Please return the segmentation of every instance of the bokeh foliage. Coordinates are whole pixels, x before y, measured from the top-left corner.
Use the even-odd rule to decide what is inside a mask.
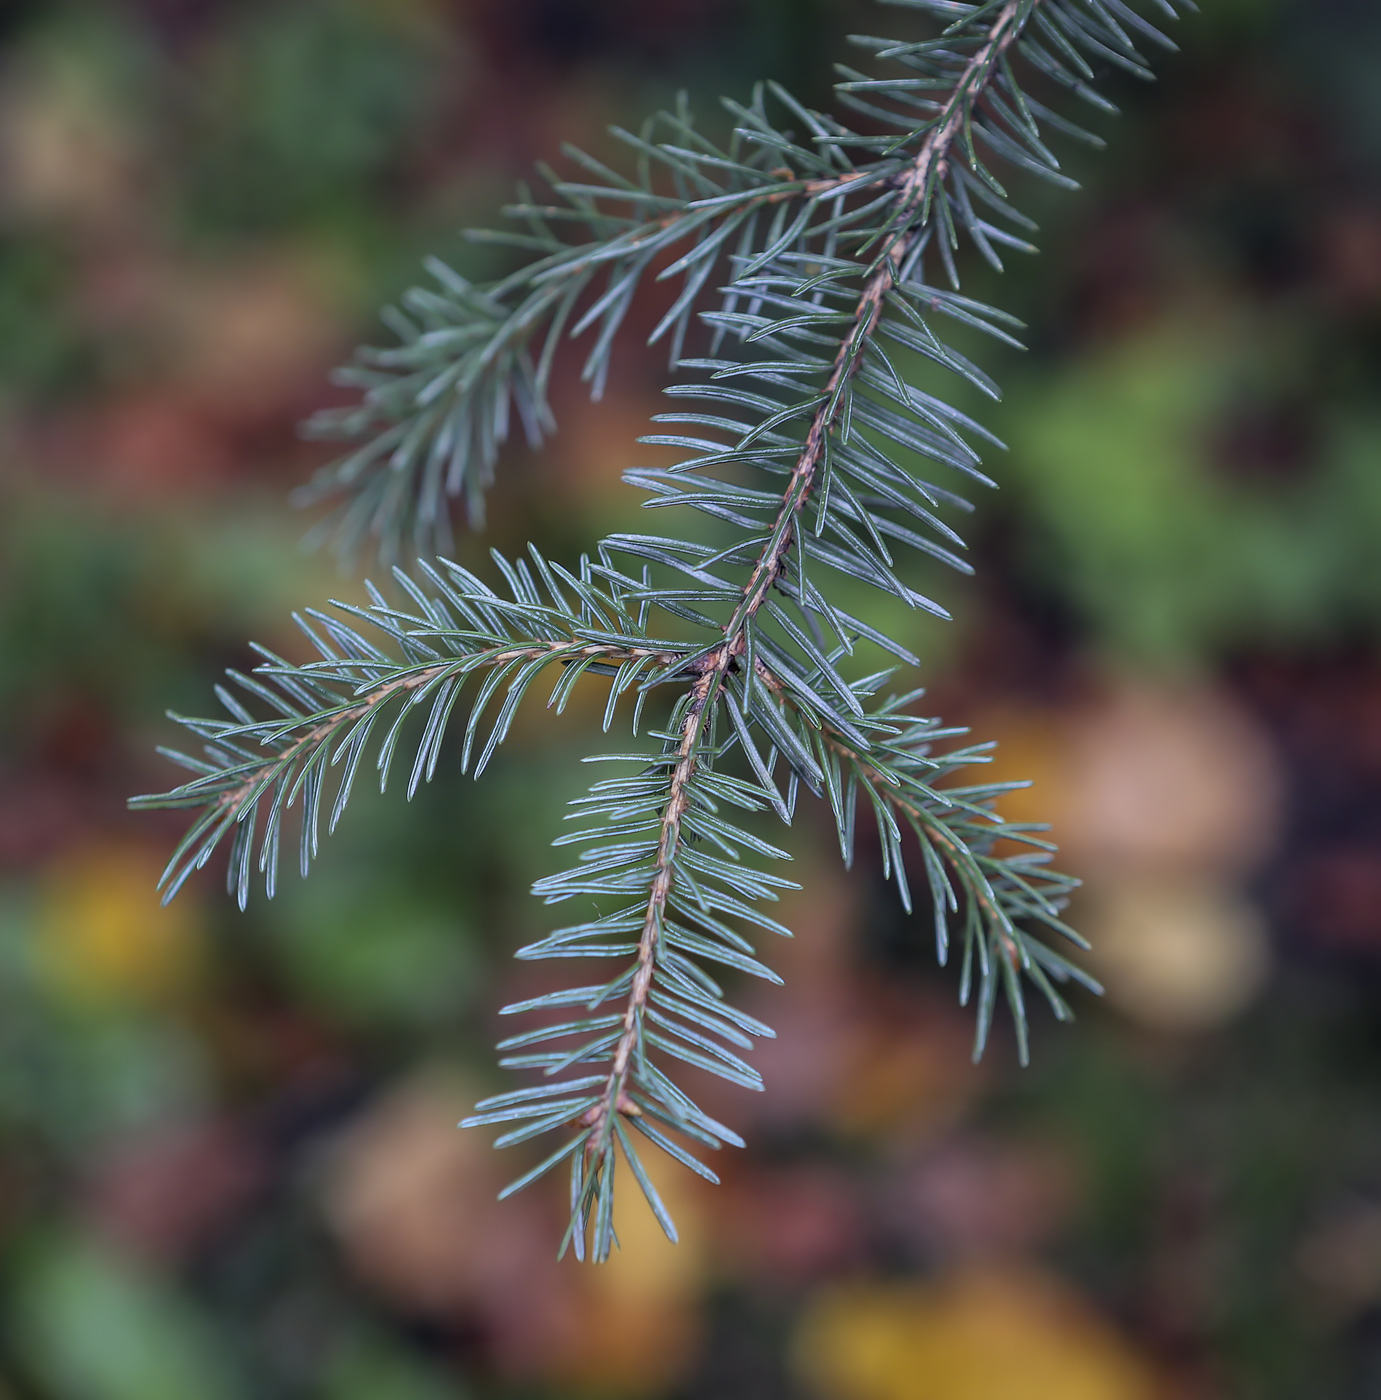
[[[1042,274],[1009,273],[1013,304],[1037,333],[1032,354],[992,364],[1009,393],[994,427],[1013,444],[977,555],[979,594],[951,591],[959,628],[914,634],[947,709],[990,710],[1008,749],[1047,759],[1042,787],[1063,807],[1060,729],[1091,673],[1215,688],[1266,732],[1286,789],[1276,849],[1226,876],[1264,913],[1275,970],[1251,1008],[1205,1029],[1156,1028],[1123,1009],[1085,1010],[1072,1037],[1038,1024],[1034,1070],[965,1070],[967,1049],[884,894],[851,900],[833,887],[799,914],[800,947],[843,950],[783,965],[788,986],[763,1015],[806,1044],[793,996],[833,1008],[817,1061],[764,1060],[781,1116],[750,1124],[751,1164],[712,1201],[676,1203],[688,1242],[674,1265],[647,1248],[599,1293],[546,1273],[520,1297],[498,1261],[535,1258],[526,1206],[491,1207],[497,1186],[449,1126],[483,1090],[506,956],[542,930],[525,888],[548,867],[553,803],[578,792],[581,715],[527,724],[477,791],[449,770],[413,804],[354,804],[320,870],[271,911],[231,917],[206,889],[172,925],[143,897],[161,842],[124,824],[122,795],[153,786],[157,706],[192,707],[250,634],[282,645],[288,607],[348,590],[322,561],[296,557],[283,496],[311,469],[290,428],[330,393],[324,376],[376,301],[413,281],[419,252],[492,215],[513,181],[566,134],[596,147],[604,120],[632,120],[679,81],[714,95],[798,52],[822,74],[838,30],[876,28],[869,11],[598,6],[411,6],[401,28],[376,5],[31,7],[6,27],[6,233],[0,275],[6,332],[0,569],[0,860],[3,864],[3,1376],[15,1396],[248,1395],[354,1397],[537,1393],[806,1394],[791,1339],[814,1318],[832,1318],[830,1376],[879,1336],[889,1396],[928,1372],[981,1388],[992,1338],[1053,1337],[1055,1386],[1151,1371],[1184,1393],[1365,1396],[1377,1373],[1376,889],[1375,574],[1370,551],[1377,323],[1374,95],[1367,24],[1341,6],[1217,5],[1157,89],[1122,88],[1117,161],[1079,165],[1088,192],[1041,211]],[[364,91],[397,126],[383,155],[321,131],[321,149],[355,152],[310,199],[229,171],[244,208],[208,198],[202,157],[251,150],[284,161],[315,133],[262,134],[258,112],[232,113],[263,55],[317,27],[391,35]],[[657,400],[633,352],[601,417],[562,407],[569,445],[545,477],[518,451],[493,511],[492,538],[510,552],[531,535],[558,556],[629,511],[617,474]],[[224,338],[231,308],[243,366],[294,327],[302,357],[230,395],[174,309],[217,282],[204,339]],[[798,859],[832,871],[828,833],[802,831]],[[389,903],[399,942],[370,946],[371,910]],[[1159,484],[1137,516],[1117,484],[1134,473]],[[1073,1291],[1056,1326],[1040,1298],[1053,1272]],[[936,1351],[934,1320],[986,1344]],[[1002,1286],[945,1288],[980,1265]],[[885,1281],[841,1302],[844,1274]],[[829,1077],[830,1062],[852,1065],[852,1100]],[[939,1293],[896,1288],[896,1275],[932,1279]],[[330,91],[287,112],[335,111]]]

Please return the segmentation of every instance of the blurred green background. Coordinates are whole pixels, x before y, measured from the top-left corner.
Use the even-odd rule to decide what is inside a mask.
[[[602,1271],[552,1259],[560,1191],[493,1203],[511,1163],[453,1124],[494,1081],[495,1008],[535,983],[508,955],[546,925],[526,886],[542,873],[600,703],[593,690],[559,722],[532,708],[479,786],[447,769],[412,803],[359,796],[312,878],[236,915],[211,871],[160,911],[152,887],[178,822],[126,816],[124,798],[176,780],[153,746],[173,739],[163,708],[205,713],[218,670],[249,661],[248,638],[296,653],[288,611],[361,588],[296,545],[306,523],[284,500],[320,458],[293,433],[307,412],[340,398],[327,376],[432,250],[479,277],[501,266],[458,231],[493,219],[515,181],[567,139],[591,148],[684,85],[700,110],[768,75],[821,103],[845,34],[906,22],[855,0],[12,0],[0,10],[0,1400],[536,1400],[564,1396],[756,1400],[1186,1400],[1381,1396],[1381,155],[1381,9],[1361,0],[1208,0],[1154,88],[1115,80],[1110,152],[1068,151],[1083,194],[1025,193],[1047,252],[972,285],[1029,321],[1031,350],[986,356],[1008,395],[988,419],[1011,445],[974,525],[978,580],[941,580],[955,625],[907,622],[938,711],[1000,741],[999,776],[1036,779],[1010,811],[1050,819],[1085,887],[1076,910],[1110,994],[1067,1029],[1038,1020],[1029,1072],[1003,1040],[975,1070],[953,977],[930,968],[929,937],[869,875],[843,876],[825,825],[805,819],[791,837],[813,886],[787,914],[800,935],[777,959],[788,981],[753,1004],[782,1034],[760,1055],[770,1092],[714,1104],[751,1139],[717,1190],[666,1180],[686,1241],[673,1250],[629,1201],[621,1257]],[[572,555],[637,510],[621,484],[664,378],[629,335],[603,405],[560,388],[562,432],[545,458],[508,454],[486,542]]]

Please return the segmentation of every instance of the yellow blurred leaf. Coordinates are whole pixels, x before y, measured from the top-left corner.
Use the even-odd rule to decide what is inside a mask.
[[[636,1141],[640,1159],[676,1223],[680,1244],[669,1241],[621,1161],[622,1188],[615,1198],[615,1230],[620,1246],[606,1264],[597,1267],[579,1266],[579,1324],[553,1369],[557,1378],[580,1389],[618,1395],[645,1395],[659,1392],[675,1379],[693,1354],[698,1335],[698,1298],[706,1262],[705,1214],[702,1183],[649,1144]]]
[[[58,994],[79,999],[116,1000],[159,999],[185,989],[194,974],[201,952],[201,916],[194,897],[186,890],[171,906],[161,906],[156,884],[163,862],[156,853],[135,844],[96,845],[68,854],[52,867],[45,878],[36,928],[36,953],[40,973]]]
[[[1061,842],[1070,796],[1070,747],[1067,717],[1063,712],[1037,704],[1022,706],[1006,703],[983,710],[974,718],[971,731],[976,741],[997,741],[988,763],[969,770],[963,781],[974,783],[1023,783],[999,795],[994,808],[1005,821],[1050,826],[1049,839]],[[1031,850],[1023,843],[1003,839],[996,844],[996,854],[1009,855]]]
[[[796,1359],[801,1379],[827,1400],[1151,1400],[1158,1390],[1150,1367],[1122,1337],[1080,1297],[1060,1281],[1024,1268],[964,1272],[937,1284],[879,1283],[844,1285],[824,1294],[808,1309],[797,1336]]]

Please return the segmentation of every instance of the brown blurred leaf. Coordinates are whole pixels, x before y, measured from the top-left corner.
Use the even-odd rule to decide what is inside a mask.
[[[959,1261],[985,1260],[1023,1253],[1055,1235],[1063,1227],[1076,1193],[1075,1169],[1069,1155],[1052,1144],[1002,1142],[964,1136],[949,1141],[897,1171],[882,1193],[882,1215],[898,1235],[920,1244],[943,1259]]]
[[[490,1149],[486,1134],[453,1127],[478,1097],[450,1072],[426,1068],[378,1099],[344,1132],[332,1151],[324,1186],[326,1215],[357,1273],[372,1287],[409,1312],[480,1331],[492,1363],[510,1377],[553,1380],[602,1393],[641,1394],[657,1391],[678,1373],[694,1349],[698,1329],[694,1307],[706,1258],[694,1186],[649,1151],[643,1161],[676,1218],[683,1238],[679,1247],[666,1240],[636,1189],[624,1192],[615,1216],[621,1250],[600,1269],[581,1268],[572,1257],[557,1263],[554,1242],[560,1238],[561,1204],[551,1192],[529,1191],[499,1203],[505,1163]]]
[[[229,1120],[209,1120],[161,1130],[118,1145],[97,1162],[87,1191],[87,1206],[99,1230],[140,1255],[176,1262],[224,1227],[268,1180],[269,1165],[253,1140]]]
[[[1082,871],[1122,867],[1244,872],[1268,853],[1277,836],[1281,803],[1281,781],[1273,748],[1248,715],[1221,693],[1205,689],[1174,689],[1139,684],[1120,686],[1069,719],[1069,771],[1065,801],[1055,820],[1072,863]]]

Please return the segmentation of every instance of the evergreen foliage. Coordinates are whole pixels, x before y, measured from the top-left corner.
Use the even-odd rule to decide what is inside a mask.
[[[1174,45],[1124,0],[895,0],[948,26],[924,42],[856,38],[887,76],[842,67],[837,96],[863,129],[804,107],[774,83],[727,107],[737,124],[723,150],[704,137],[683,104],[619,139],[630,148],[632,176],[568,149],[581,173],[512,208],[517,229],[477,235],[528,252],[530,260],[502,281],[479,287],[433,259],[434,286],[412,290],[389,316],[398,344],[364,352],[344,376],[361,390],[356,406],[318,418],[315,431],[357,444],[304,493],[333,503],[336,542],[350,556],[372,539],[388,558],[410,545],[437,558],[394,573],[409,602],[311,613],[299,621],[321,659],[298,666],[274,657],[217,691],[229,718],[181,720],[206,743],[202,759],[172,753],[193,779],[135,805],[185,807],[195,815],[164,876],[169,897],[226,842],[230,887],[244,906],[255,866],[273,892],[286,811],[301,806],[300,864],[305,875],[324,819],[334,828],[367,753],[384,784],[404,747],[409,796],[432,771],[449,728],[478,777],[507,733],[523,697],[540,681],[559,711],[587,671],[608,678],[607,730],[622,710],[638,743],[574,805],[573,864],[535,886],[547,904],[573,903],[576,918],[517,956],[613,961],[613,975],[504,1009],[537,1021],[500,1044],[504,1065],[537,1077],[482,1104],[468,1125],[504,1125],[500,1146],[562,1133],[556,1149],[507,1188],[511,1193],[566,1162],[572,1211],[564,1245],[602,1261],[612,1248],[615,1163],[621,1157],[671,1238],[676,1231],[639,1157],[650,1143],[713,1181],[703,1153],[742,1139],[700,1109],[673,1077],[682,1063],[756,1090],[762,1082],[742,1053],[771,1030],[729,1004],[719,978],[739,973],[773,980],[753,937],[789,932],[764,909],[791,883],[773,869],[787,854],[757,835],[760,810],[791,822],[802,785],[830,805],[846,862],[852,862],[860,818],[876,826],[885,868],[910,911],[906,848],[915,841],[940,963],[958,953],[962,999],[977,1002],[975,1056],[983,1052],[1000,992],[1027,1057],[1024,981],[1066,1019],[1061,983],[1096,984],[1057,949],[1082,942],[1059,916],[1073,881],[1052,871],[1040,829],[1004,822],[993,810],[1002,785],[953,782],[988,749],[947,745],[963,733],[911,713],[920,692],[890,693],[893,669],[861,675],[868,646],[916,666],[906,647],[838,604],[839,575],[943,617],[944,609],[904,581],[898,558],[913,550],[964,571],[960,539],[943,517],[969,503],[916,471],[917,460],[986,486],[978,444],[1000,445],[983,426],[923,386],[936,367],[997,398],[992,379],[941,337],[947,322],[1012,342],[1016,321],[960,293],[959,254],[965,242],[1000,270],[1000,248],[1028,249],[1032,223],[1013,207],[992,166],[1069,186],[1045,134],[1102,142],[1022,89],[1018,70],[1046,95],[1063,88],[1099,111],[1114,110],[1092,85],[1109,66],[1150,77],[1139,45]],[[652,334],[679,373],[653,442],[680,450],[677,466],[628,472],[653,507],[686,506],[718,523],[669,534],[615,533],[571,569],[544,558],[494,559],[501,590],[447,559],[449,498],[462,498],[474,525],[514,415],[533,444],[555,429],[548,393],[554,357],[581,340],[584,378],[600,396],[618,331],[646,279],[674,280],[676,299]],[[1153,0],[1166,19],[1189,0]]]

